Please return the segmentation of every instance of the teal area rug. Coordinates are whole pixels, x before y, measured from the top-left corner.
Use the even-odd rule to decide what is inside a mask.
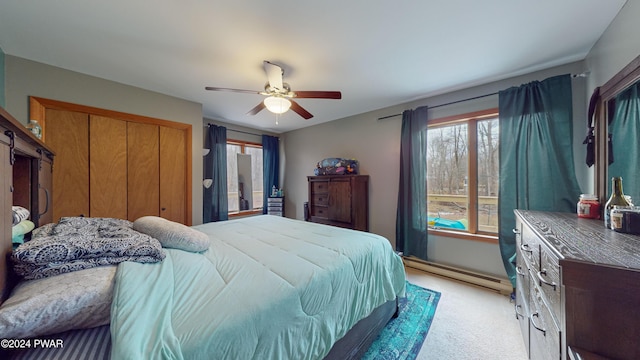
[[[366,354],[361,359],[366,360],[414,360],[417,356],[426,337],[432,322],[440,296],[439,292],[423,288],[407,282],[406,287],[406,297],[399,300],[399,314],[398,318],[392,318],[373,343]]]

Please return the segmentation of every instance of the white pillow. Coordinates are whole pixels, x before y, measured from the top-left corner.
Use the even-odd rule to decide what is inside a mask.
[[[62,332],[67,330],[89,328],[110,323],[110,309],[113,296],[114,277],[116,272],[117,265],[99,267],[67,273],[42,279],[21,281],[13,290],[10,297],[0,306],[0,333],[3,338],[19,338],[34,337]]]
[[[162,247],[179,249],[192,252],[201,252],[208,249],[210,242],[209,236],[202,232],[182,224],[159,217],[153,216],[144,216],[133,222],[133,229],[137,231],[148,235],[156,239],[161,243]]]

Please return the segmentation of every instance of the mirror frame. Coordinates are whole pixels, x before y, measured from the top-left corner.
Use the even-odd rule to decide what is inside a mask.
[[[602,204],[607,201],[608,183],[608,148],[607,144],[608,126],[607,110],[608,102],[613,99],[621,92],[640,79],[640,54],[603,85],[600,88],[600,98],[598,102],[595,124],[595,153],[596,158],[594,176],[594,185],[596,193]]]

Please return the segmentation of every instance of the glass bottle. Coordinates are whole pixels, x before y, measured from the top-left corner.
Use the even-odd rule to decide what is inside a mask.
[[[629,206],[629,204],[625,198],[624,193],[623,195],[622,178],[620,177],[612,177],[612,193],[610,197],[606,203],[604,209],[604,224],[606,228],[611,228],[611,222],[610,213],[615,205],[622,206]]]
[[[43,138],[42,137],[42,129],[37,120],[29,120],[29,122],[26,126],[27,129],[32,133],[39,139]]]

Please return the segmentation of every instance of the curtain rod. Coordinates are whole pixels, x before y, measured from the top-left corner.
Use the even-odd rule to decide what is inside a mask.
[[[499,92],[493,92],[493,93],[477,96],[465,99],[450,102],[442,104],[427,107],[430,109],[446,106],[462,102],[464,102],[481,98],[497,95]],[[584,73],[576,74],[572,74],[571,77],[574,78],[583,77],[587,77],[589,73],[590,72],[582,72]],[[401,113],[398,114],[390,115],[378,118],[378,120],[382,120],[394,117],[400,116],[403,114]]]
[[[493,93],[487,94],[473,97],[465,99],[454,101],[442,104],[431,106],[428,107],[428,109],[438,108],[439,107],[446,106],[462,102],[464,102],[477,99],[495,95],[499,94],[497,93],[499,92],[495,92]],[[390,115],[378,118],[378,120],[381,120],[403,115],[400,113],[398,114]]]
[[[261,136],[264,134],[258,134],[244,131],[240,130],[231,129],[227,129],[227,131],[232,131],[234,132],[247,134],[250,135]],[[208,122],[207,126],[210,126],[215,124],[209,123]],[[276,136],[276,138],[277,138],[279,139],[280,138]]]

